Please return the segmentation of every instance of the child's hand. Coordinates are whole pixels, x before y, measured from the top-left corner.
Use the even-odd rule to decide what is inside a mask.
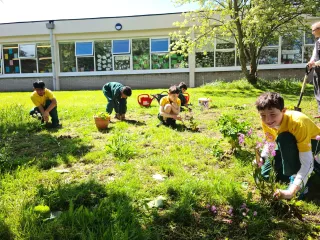
[[[293,198],[296,192],[294,188],[289,187],[289,189],[285,190],[283,190],[277,189],[273,195],[274,199],[278,200],[281,199],[289,199]]]
[[[181,116],[177,115],[178,116],[174,117],[174,119],[182,121],[182,120]]]

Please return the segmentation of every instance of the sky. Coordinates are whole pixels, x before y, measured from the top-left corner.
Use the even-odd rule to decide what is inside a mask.
[[[20,22],[46,20],[69,19],[107,17],[141,15],[151,14],[166,13],[181,12],[198,9],[196,4],[192,4],[180,6],[175,6],[172,0],[86,0],[88,1],[82,0],[0,0],[0,23]]]

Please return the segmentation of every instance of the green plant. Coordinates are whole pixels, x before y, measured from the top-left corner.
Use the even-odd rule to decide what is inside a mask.
[[[226,139],[227,138],[231,145],[233,150],[240,147],[238,140],[238,136],[242,133],[246,133],[249,129],[249,123],[245,121],[237,120],[239,119],[237,116],[229,114],[223,114],[218,120],[218,126],[219,130],[223,135]]]
[[[101,112],[97,113],[93,116],[96,118],[100,118],[105,120],[109,120],[108,119],[110,120],[110,116],[108,113],[104,112]]]
[[[108,153],[112,153],[115,157],[119,159],[119,160],[126,161],[130,159],[134,156],[136,155],[135,147],[133,145],[133,141],[129,135],[123,134],[119,131],[117,131],[111,140],[111,143],[106,145],[106,150]]]

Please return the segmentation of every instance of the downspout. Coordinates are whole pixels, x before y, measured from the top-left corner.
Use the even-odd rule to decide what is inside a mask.
[[[46,27],[49,29],[50,35],[51,54],[52,60],[52,66],[53,84],[53,90],[59,90],[59,87],[57,85],[56,73],[55,50],[55,44],[53,34],[53,30],[55,26],[54,21],[52,20],[50,20],[49,23],[46,23]]]

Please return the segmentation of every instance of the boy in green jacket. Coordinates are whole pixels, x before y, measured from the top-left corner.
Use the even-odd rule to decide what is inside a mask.
[[[112,113],[113,109],[114,109],[116,113],[115,118],[119,119],[120,120],[124,120],[127,109],[127,101],[126,99],[132,95],[132,91],[130,87],[129,86],[125,86],[120,83],[116,82],[110,82],[106,84],[105,84],[102,89],[104,96],[107,98],[108,102],[106,107],[106,111],[110,114]]]

